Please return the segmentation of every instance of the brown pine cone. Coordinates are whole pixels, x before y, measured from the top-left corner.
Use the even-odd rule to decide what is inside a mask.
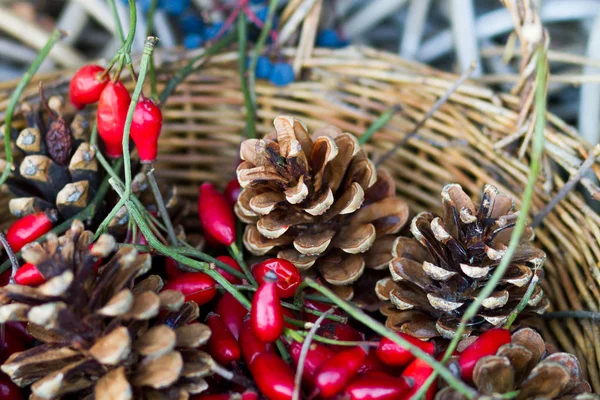
[[[35,264],[47,281],[39,287],[31,287],[14,284],[0,288],[0,322],[15,320],[28,322],[28,331],[43,344],[22,352],[13,354],[0,368],[19,386],[31,386],[32,399],[74,398],[103,400],[147,399],[180,399],[205,390],[207,385],[203,378],[210,374],[214,363],[208,354],[196,350],[210,338],[210,328],[196,321],[199,315],[198,306],[192,302],[185,302],[182,293],[174,291],[160,291],[164,284],[159,276],[152,275],[138,282],[136,278],[148,272],[151,266],[151,255],[140,254],[132,247],[122,247],[113,255],[115,241],[110,235],[103,235],[90,246],[92,232],[84,231],[82,222],[75,221],[67,233],[60,237],[50,234],[44,243],[32,243],[24,248],[22,254],[25,261]],[[95,265],[99,259],[103,259],[96,275]]]
[[[551,346],[547,345],[539,334],[531,328],[523,328],[513,333],[511,337],[511,343],[504,345],[497,351],[496,355],[483,357],[477,362],[473,374],[473,383],[478,392],[478,399],[506,399],[503,395],[510,392],[517,391],[516,400],[540,399],[551,400],[556,399],[569,400],[599,399],[599,396],[591,394],[591,388],[588,382],[584,381],[578,359],[572,354],[561,352],[556,352]],[[450,387],[446,387],[436,394],[435,400],[462,400],[467,398]]]
[[[387,316],[387,327],[422,338],[429,338],[441,335],[446,338],[453,337],[464,312],[486,284],[505,253],[518,214],[513,211],[513,202],[511,198],[498,192],[493,186],[487,185],[484,189],[481,204],[477,207],[457,183],[445,186],[442,192],[444,216],[439,218],[430,213],[421,213],[412,220],[411,231],[415,239],[398,237],[393,250],[394,258],[390,264],[391,277],[380,280],[376,287],[376,293],[383,300],[392,302],[382,307],[381,312]],[[477,315],[468,326],[465,334],[478,333],[505,322],[510,313],[522,299],[534,274],[541,278],[545,253],[527,242],[533,239],[533,231],[528,227],[508,269],[492,295],[485,300]],[[523,314],[544,312],[550,304],[539,285],[535,289]]]
[[[393,242],[389,235],[397,233],[408,219],[408,206],[395,196],[394,181],[386,171],[376,169],[354,136],[332,127],[321,128],[310,135],[303,123],[289,116],[281,116],[274,119],[275,132],[261,140],[251,139],[242,142],[240,153],[242,161],[237,170],[238,180],[243,189],[235,208],[237,216],[247,224],[244,236],[244,244],[249,251],[257,256],[276,252],[277,257],[289,260],[302,270],[316,266],[322,277],[333,286],[347,285],[346,296],[352,297],[351,285],[361,277],[366,268],[384,269],[391,258],[389,251]]]

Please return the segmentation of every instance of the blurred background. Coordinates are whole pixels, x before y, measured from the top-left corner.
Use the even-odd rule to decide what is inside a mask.
[[[368,46],[396,53],[407,59],[419,61],[447,71],[459,73],[468,68],[472,61],[477,62],[474,77],[499,90],[509,90],[517,82],[520,60],[519,45],[511,32],[514,24],[508,11],[498,0],[326,0],[316,45],[327,47],[341,47],[349,45]],[[109,2],[105,0],[0,0],[0,81],[14,79],[20,76],[46,41],[52,29],[57,27],[71,33],[54,50],[41,69],[73,68],[89,60],[110,58],[119,46],[114,34],[116,29]],[[594,145],[600,141],[600,0],[545,0],[537,2],[543,23],[549,31],[551,39],[549,57],[551,68],[549,95],[550,110],[579,129],[581,135]],[[242,2],[247,2],[259,26],[267,12],[268,0],[159,0],[154,20],[154,32],[161,40],[159,46],[193,50],[201,47],[216,37],[232,12]],[[141,51],[148,22],[146,17],[153,0],[137,0],[137,33],[133,50]],[[116,8],[127,33],[129,11],[126,0],[115,0]],[[310,7],[314,0],[279,0],[280,10],[289,2],[303,3],[298,7]],[[292,35],[288,44],[295,43]]]

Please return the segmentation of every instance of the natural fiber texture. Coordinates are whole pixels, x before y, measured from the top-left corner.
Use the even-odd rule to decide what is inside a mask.
[[[302,60],[303,76],[297,82],[285,87],[275,87],[264,81],[257,81],[258,132],[261,136],[272,131],[272,120],[280,114],[292,115],[304,121],[310,131],[330,124],[359,137],[380,114],[391,106],[401,107],[389,123],[369,140],[365,148],[374,161],[405,136],[454,82],[455,76],[423,65],[405,61],[395,55],[366,48],[351,47],[341,50],[314,49],[312,56]],[[517,131],[521,99],[513,95],[495,92],[472,81],[462,85],[407,143],[383,164],[396,182],[397,193],[407,202],[413,215],[422,211],[441,213],[440,192],[446,183],[457,182],[476,202],[484,184],[491,184],[514,199],[518,208],[528,169],[528,157],[517,158],[518,147],[511,145],[496,150],[495,144]],[[200,182],[211,181],[221,185],[234,177],[245,126],[243,103],[236,63],[237,53],[229,53],[214,57],[198,72],[189,77],[164,106],[164,128],[156,172],[158,177],[178,185],[183,195],[194,201]],[[600,310],[600,244],[600,217],[591,207],[596,201],[574,191],[566,196],[535,231],[535,242],[547,255],[543,288],[552,302],[551,310]],[[538,213],[565,183],[565,175],[574,174],[593,149],[577,135],[575,130],[549,113],[547,122],[543,172],[537,184],[532,213]],[[568,319],[564,321],[554,320],[541,325],[546,339],[562,350],[576,354],[581,361],[583,372],[596,391],[600,390],[600,328],[592,321]],[[161,62],[159,79],[163,84],[185,60],[168,65],[166,60],[175,57],[164,53],[156,56]],[[44,77],[46,91],[63,88],[68,76],[54,74]],[[17,82],[0,83],[0,109],[6,109],[8,95]],[[600,195],[592,180],[582,182],[592,197]],[[35,97],[38,86],[32,85],[26,92],[26,96]],[[0,215],[5,221],[8,208],[0,206]],[[283,54],[292,57],[296,52],[288,48]],[[591,170],[599,177],[600,169],[595,165]]]

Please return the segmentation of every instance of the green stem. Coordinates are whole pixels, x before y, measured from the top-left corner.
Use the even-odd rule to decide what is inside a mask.
[[[208,263],[212,263],[216,265],[220,269],[222,269],[240,279],[246,279],[246,276],[240,272],[225,263],[218,260],[205,253],[204,253],[192,248],[180,247],[176,247],[171,249],[177,253],[186,256],[198,258],[203,261]]]
[[[438,372],[448,383],[453,388],[465,396],[470,399],[474,398],[475,394],[473,389],[458,379],[441,363],[418,347],[412,344],[400,336],[393,332],[361,310],[349,304],[340,298],[327,288],[310,278],[304,278],[308,285],[330,299],[335,304],[354,318],[368,327],[376,333],[387,338],[407,350],[416,357],[425,361],[433,370]]]
[[[279,338],[276,342],[276,346],[282,358],[286,363],[290,363],[291,359],[290,355],[282,341]]]
[[[343,346],[362,346],[377,347],[380,342],[359,341],[346,341],[338,340],[321,336],[315,334],[313,337],[314,340],[325,344]],[[286,327],[285,333],[287,336],[288,332],[294,332],[295,333],[288,335],[293,339],[302,343],[302,339],[308,336],[308,333],[303,331],[295,331]]]
[[[247,17],[244,12],[240,12],[237,18],[238,44],[238,67],[240,78],[240,83],[244,99],[246,122],[246,133],[248,138],[256,138],[255,114],[255,110],[251,95],[250,89],[248,84],[247,69]]]
[[[133,201],[130,199],[125,202],[129,212],[132,217],[152,248],[159,253],[163,255],[171,258],[180,263],[205,273],[211,277],[226,290],[232,294],[245,308],[250,309],[251,305],[248,299],[220,274],[216,271],[211,269],[208,263],[200,262],[181,255],[158,240],[154,235],[144,219]],[[115,180],[111,177],[109,181],[114,189],[122,199],[125,195],[125,189]]]
[[[230,44],[234,42],[235,34],[232,31],[210,47],[206,49],[204,53],[190,59],[184,67],[177,70],[172,78],[167,83],[165,87],[159,96],[159,104],[164,104],[169,97],[183,80],[198,68],[196,65],[200,60],[204,61],[213,55],[225,48]]]
[[[25,88],[30,82],[42,63],[48,55],[56,42],[64,37],[64,33],[59,30],[54,30],[47,42],[36,57],[29,68],[22,77],[20,82],[12,93],[6,110],[5,119],[4,142],[6,161],[5,169],[0,177],[0,186],[3,185],[8,178],[13,168],[13,157],[11,145],[11,128],[13,115],[18,102]]]
[[[538,47],[537,54],[535,105],[535,124],[528,181],[524,190],[520,211],[507,248],[503,258],[486,285],[464,313],[459,326],[443,357],[442,362],[447,362],[458,345],[467,324],[476,314],[484,300],[492,293],[508,268],[512,258],[520,243],[522,235],[527,225],[527,220],[532,201],[543,152],[546,108],[547,68],[546,54],[543,44]],[[435,371],[415,395],[415,400],[424,396],[428,388],[434,381],[436,377]]]
[[[229,248],[233,257],[238,263],[242,269],[248,280],[253,286],[258,286],[258,284],[251,272],[244,259],[243,254],[237,246],[237,245],[234,241]]]
[[[95,119],[92,125],[92,128],[90,136],[90,146],[95,148],[97,154],[101,153],[100,152],[99,149],[96,148],[98,135],[97,123]]]
[[[152,167],[147,173],[148,180],[160,213],[164,223],[167,229],[169,240],[171,245],[176,246],[178,242],[178,240],[175,234],[174,229],[164,202],[164,200],[154,176],[154,170]]]
[[[151,96],[154,101],[158,101],[158,93],[157,86],[156,73],[154,59],[154,54],[152,54],[150,60],[149,76],[151,91]],[[147,16],[147,22],[146,37],[153,35],[154,25],[154,19],[158,4],[158,0],[152,0]]]
[[[125,39],[123,31],[122,26],[118,13],[116,6],[115,0],[109,0],[109,4],[116,28],[117,34],[122,45],[125,43]]]
[[[129,29],[128,34],[124,42],[123,48],[125,53],[126,59],[127,64],[131,64],[130,55],[133,41],[136,33],[137,17],[135,0],[128,0],[130,12],[129,19]],[[146,51],[146,44],[148,43],[148,39],[147,39],[144,47],[144,51]]]
[[[57,235],[64,232],[69,229],[74,220],[79,220],[83,221],[94,217],[100,203],[103,201],[110,186],[108,175],[103,181],[91,202],[82,210],[74,216],[58,225],[46,234],[35,240],[37,242],[41,242],[51,233]],[[0,266],[0,273],[6,271],[10,265],[10,259]],[[121,164],[121,159],[116,162]],[[21,255],[19,251],[16,255],[17,256]]]
[[[146,38],[153,35],[154,25],[154,19],[155,13],[158,7],[158,0],[152,0],[150,6],[150,7],[146,16],[147,22],[147,26],[145,34]]]
[[[255,72],[258,59],[266,42],[272,27],[276,9],[280,0],[270,0],[269,3],[267,15],[263,28],[255,45],[253,51],[248,69],[248,77],[249,91],[251,95],[252,103],[255,110],[256,110]]]
[[[375,133],[384,127],[401,108],[398,106],[393,106],[389,108],[378,117],[361,136],[358,140],[361,145],[367,142],[373,135]]]

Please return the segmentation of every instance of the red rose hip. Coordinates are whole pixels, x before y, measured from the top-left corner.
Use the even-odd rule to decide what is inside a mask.
[[[250,366],[250,370],[258,387],[264,396],[269,400],[288,400],[292,399],[294,388],[294,373],[288,364],[287,364],[278,356],[272,353],[262,353],[257,356]]]
[[[208,344],[209,352],[214,359],[219,363],[223,365],[227,365],[233,361],[239,360],[241,356],[241,351],[237,341],[229,330],[225,326],[219,315],[211,312],[206,318],[206,324],[211,328],[211,335]]]
[[[99,100],[97,114],[97,125],[98,133],[104,142],[107,156],[114,158],[118,158],[123,155],[122,140],[123,140],[125,123],[131,99],[127,90],[121,82],[109,82],[101,93]]]
[[[158,149],[158,139],[160,135],[162,126],[162,113],[160,109],[152,100],[141,97],[136,106],[133,116],[130,133],[131,137],[137,148],[140,159],[142,163],[151,163],[155,161]]]
[[[294,296],[297,288],[300,284],[302,277],[296,266],[287,260],[276,258],[270,258],[258,264],[253,268],[252,273],[259,284],[262,283],[267,272],[272,271],[277,277],[277,286],[280,297],[285,298]]]
[[[278,339],[283,332],[284,326],[284,319],[283,312],[276,284],[277,278],[273,272],[269,272],[265,275],[264,280],[255,293],[252,301],[251,316],[252,329],[257,338],[264,342],[272,342]]]
[[[217,191],[216,187],[210,183],[205,183],[200,186],[198,202],[198,212],[203,229],[209,235],[223,245],[229,246],[233,244],[236,236],[235,221],[232,209],[224,195]]]
[[[14,252],[18,252],[27,244],[32,242],[47,233],[51,230],[56,219],[56,213],[52,211],[47,212],[40,212],[28,215],[19,219],[12,224],[7,231],[6,236],[8,242]]]
[[[485,332],[478,337],[473,343],[463,350],[459,357],[458,362],[461,368],[461,376],[467,380],[471,380],[476,363],[483,357],[496,354],[499,348],[503,345],[511,342],[511,336],[509,330],[497,328]]]
[[[404,366],[411,362],[415,358],[411,352],[384,336],[379,343],[377,350],[377,357],[384,363],[390,366],[399,367]],[[425,352],[431,355],[434,353],[434,342],[426,342],[412,336],[402,333],[396,333],[410,343],[418,347]]]
[[[45,282],[46,280],[42,275],[35,265],[28,263],[24,263],[16,272],[14,277],[15,283],[26,286],[37,286]]]
[[[181,292],[185,297],[185,301],[193,301],[200,305],[208,303],[216,294],[215,282],[213,278],[201,272],[189,272],[167,282],[162,290],[176,290]]]
[[[79,69],[72,78],[69,85],[69,95],[71,103],[77,108],[81,109],[86,105],[96,103],[99,99],[104,88],[108,84],[109,80],[107,75],[103,76],[105,69],[98,65],[90,64]]]
[[[319,369],[315,377],[316,387],[320,396],[326,398],[334,396],[342,391],[348,385],[352,378],[356,375],[362,364],[366,356],[365,350],[361,347],[354,347],[340,352],[325,362]]]

